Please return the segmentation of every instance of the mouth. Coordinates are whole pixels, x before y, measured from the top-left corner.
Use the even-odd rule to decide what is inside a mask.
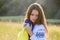
[[[37,21],[33,19],[32,22],[33,22]]]

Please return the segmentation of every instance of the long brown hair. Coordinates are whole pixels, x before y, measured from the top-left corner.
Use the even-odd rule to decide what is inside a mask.
[[[47,29],[47,24],[46,20],[43,9],[40,4],[36,3],[34,3],[30,5],[27,10],[26,13],[25,19],[30,19],[30,16],[33,9],[34,11],[34,9],[38,11],[39,13],[38,18],[36,22],[36,24],[43,24],[46,29],[46,32],[48,32]]]

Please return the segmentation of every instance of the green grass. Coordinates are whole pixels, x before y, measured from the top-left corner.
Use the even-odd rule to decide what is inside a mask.
[[[0,16],[0,19],[3,20],[15,20],[19,21],[24,19],[24,16]],[[47,19],[47,22],[50,23],[60,23],[60,19]]]
[[[52,23],[60,23],[60,19],[47,19],[47,22]]]
[[[19,31],[21,30],[21,27],[22,25],[18,23],[5,22],[0,22],[0,40],[17,40],[17,36]],[[60,25],[48,25],[49,36],[48,36],[47,40],[60,40]]]
[[[4,20],[8,19],[6,20],[13,20],[11,19],[18,20],[23,20],[24,18],[24,16],[0,16],[0,19]]]

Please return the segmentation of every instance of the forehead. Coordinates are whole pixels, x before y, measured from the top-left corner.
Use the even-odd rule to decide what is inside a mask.
[[[34,14],[38,15],[38,10],[34,10],[36,9],[32,10],[32,13],[30,14]]]

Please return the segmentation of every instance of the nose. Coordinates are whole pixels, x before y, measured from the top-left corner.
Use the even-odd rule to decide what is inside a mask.
[[[34,16],[33,15],[33,19],[36,19],[38,17]]]

